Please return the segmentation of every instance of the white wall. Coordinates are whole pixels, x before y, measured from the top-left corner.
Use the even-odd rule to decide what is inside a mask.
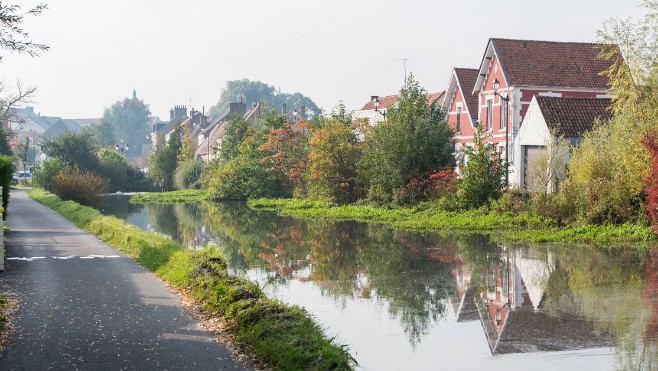
[[[535,97],[533,97],[525,117],[514,141],[514,157],[515,161],[512,165],[513,170],[510,174],[510,184],[516,187],[520,187],[523,183],[523,171],[525,166],[523,156],[523,146],[533,145],[534,146],[544,146],[550,134],[546,123]]]

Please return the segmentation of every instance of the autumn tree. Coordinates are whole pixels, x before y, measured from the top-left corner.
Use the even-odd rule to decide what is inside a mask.
[[[358,137],[352,127],[351,116],[345,114],[344,106],[340,105],[337,113],[332,114],[312,136],[309,143],[308,170],[309,170],[308,193],[310,197],[338,203],[349,203],[358,198],[362,193],[357,178],[357,165],[362,152],[363,144],[358,141]]]
[[[305,194],[303,179],[304,174],[309,151],[308,143],[309,139],[307,129],[308,125],[308,121],[300,121],[295,123],[285,122],[282,127],[271,129],[269,133],[265,136],[265,142],[257,149],[262,155],[260,162],[265,168],[269,172],[279,179],[284,188],[293,190],[299,194]]]
[[[646,1],[642,4],[650,13],[640,21],[629,19],[612,19],[606,22],[598,34],[603,46],[600,57],[610,61],[610,68],[603,73],[608,77],[610,94],[614,98],[611,119],[598,125],[591,131],[584,135],[582,143],[575,149],[569,165],[569,175],[564,187],[565,197],[575,206],[577,217],[591,223],[621,223],[637,221],[641,215],[645,189],[643,181],[650,170],[651,164],[650,154],[641,142],[649,132],[657,130],[658,114],[658,70],[655,65],[658,55],[658,1]]]
[[[445,116],[442,111],[435,103],[428,104],[427,91],[421,87],[411,74],[407,83],[401,91],[397,110],[387,110],[387,119],[375,126],[367,139],[360,167],[362,179],[367,180],[370,185],[368,193],[371,199],[387,202],[395,201],[395,196],[412,179],[422,174],[454,165],[452,138],[453,133],[445,120]]]

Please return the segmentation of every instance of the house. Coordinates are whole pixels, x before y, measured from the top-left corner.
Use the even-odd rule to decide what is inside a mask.
[[[261,118],[263,110],[264,104],[261,102],[254,103],[250,110],[246,112],[246,105],[241,101],[238,103],[231,103],[227,112],[214,120],[211,123],[205,130],[200,131],[198,137],[199,144],[195,152],[194,157],[206,163],[210,162],[216,158],[216,151],[220,146],[225,135],[225,131],[230,119],[234,115],[242,115],[243,119],[248,123],[252,123]],[[302,107],[301,112],[305,116],[305,111]],[[301,117],[298,113],[297,116]]]
[[[478,105],[478,96],[472,90],[478,75],[478,69],[462,68],[454,68],[450,78],[450,82],[446,91],[442,106],[443,110],[445,111],[448,124],[454,130],[455,148],[455,154],[463,153],[463,146],[467,145],[472,143],[474,134],[478,123],[479,112]],[[458,161],[456,168],[457,173],[461,175],[462,160],[461,157]]]
[[[540,41],[491,38],[487,43],[471,93],[477,97],[476,107],[468,106],[470,119],[475,116],[471,110],[476,109],[478,120],[485,141],[493,143],[501,157],[506,158],[512,163],[509,175],[509,184],[518,187],[521,183],[521,162],[516,160],[515,155],[520,152],[516,139],[529,106],[534,96],[547,96],[571,98],[610,98],[607,94],[608,79],[600,73],[609,69],[615,61],[598,59],[598,54],[605,45],[591,43]],[[463,94],[469,88],[461,81]],[[456,115],[456,107],[451,112]]]
[[[567,140],[573,145],[579,144],[584,133],[592,129],[597,120],[603,122],[609,120],[611,116],[610,108],[612,100],[608,98],[569,98],[542,96],[533,97],[518,133],[514,150],[518,152],[513,156],[517,159],[520,182],[522,186],[526,186],[527,167],[534,157],[546,152],[546,144],[550,140],[554,140],[558,137]],[[552,191],[550,184],[548,191]]]
[[[75,120],[67,119],[62,119],[60,118],[47,130],[43,133],[42,138],[48,139],[56,137],[64,133],[69,132],[77,133],[81,131],[81,128]]]
[[[398,101],[401,95],[397,94],[382,97],[376,96],[372,96],[369,102],[368,102],[359,110],[353,111],[352,116],[353,120],[366,119],[371,126],[373,126],[380,122],[385,120],[386,114],[389,109],[398,109]],[[445,91],[439,91],[427,94],[428,104],[436,103],[438,106],[442,106],[445,95]]]

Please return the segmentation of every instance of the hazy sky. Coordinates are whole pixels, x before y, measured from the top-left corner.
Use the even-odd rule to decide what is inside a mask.
[[[327,111],[341,101],[350,109],[358,109],[373,95],[395,95],[405,80],[401,58],[408,58],[407,68],[428,91],[445,90],[453,67],[478,67],[488,39],[492,37],[560,41],[594,41],[603,21],[613,17],[639,17],[645,13],[638,0],[503,0],[493,1],[473,0],[451,1],[425,0],[120,0],[42,0],[50,7],[39,17],[29,17],[23,25],[35,42],[47,44],[52,49],[37,58],[0,51],[4,57],[0,65],[0,79],[12,86],[18,77],[27,85],[38,87],[34,105],[41,114],[69,118],[100,117],[106,107],[132,94],[132,90],[149,105],[153,114],[168,120],[170,107],[178,105],[209,108],[217,102],[226,81],[244,78],[263,81],[288,93],[301,92]],[[26,9],[39,1],[25,0],[6,0]]]

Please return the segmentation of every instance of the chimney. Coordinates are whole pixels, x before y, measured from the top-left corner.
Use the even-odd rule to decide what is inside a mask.
[[[239,103],[230,103],[229,106],[229,114],[230,116],[237,115],[244,115],[246,112],[246,104],[244,103],[243,102],[241,97]]]
[[[175,115],[175,111],[172,107],[172,109],[170,109],[170,121],[174,119]]]
[[[287,113],[287,107],[286,103],[283,103],[282,108],[282,115],[286,115]]]
[[[306,120],[306,109],[305,105],[301,105],[300,110],[300,116],[302,120]]]

